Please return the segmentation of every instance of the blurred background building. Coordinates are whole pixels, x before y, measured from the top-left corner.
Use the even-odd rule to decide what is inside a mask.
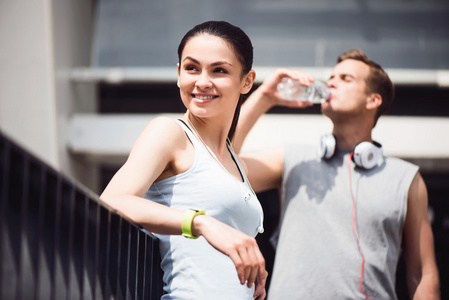
[[[256,87],[277,67],[291,67],[312,73],[318,79],[327,79],[338,55],[352,48],[360,48],[386,69],[396,86],[396,100],[387,116],[381,117],[374,131],[374,138],[383,144],[384,152],[418,164],[428,187],[431,217],[442,284],[449,279],[449,4],[446,0],[276,0],[163,0],[58,0],[14,1],[0,0],[0,131],[61,172],[77,180],[98,194],[124,161],[139,133],[151,119],[160,114],[181,115],[185,110],[180,100],[176,81],[177,45],[188,29],[206,20],[225,20],[242,28],[252,39],[255,51],[254,68],[257,73]],[[293,141],[317,144],[319,136],[332,130],[330,122],[320,115],[319,105],[305,110],[273,109],[259,121],[244,146],[246,152]],[[277,208],[265,203],[264,209],[275,225]]]

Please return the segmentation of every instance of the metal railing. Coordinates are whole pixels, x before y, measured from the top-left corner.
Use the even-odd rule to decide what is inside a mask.
[[[104,206],[98,200],[98,196],[89,191],[76,182],[62,175],[14,143],[0,132],[0,299],[19,299],[160,299],[163,291],[162,275],[157,239]]]

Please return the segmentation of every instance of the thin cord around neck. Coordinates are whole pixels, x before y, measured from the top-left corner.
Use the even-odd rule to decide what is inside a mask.
[[[224,170],[230,177],[234,178],[234,177],[224,166],[220,161],[215,154],[210,148],[204,141],[199,133],[191,121],[188,115],[187,114],[185,115],[190,125],[203,145],[204,145],[206,149],[212,157]],[[238,164],[238,159],[231,152],[231,155],[235,161],[237,165],[239,172],[243,178],[244,181],[250,189],[253,195],[255,195],[255,193],[248,179],[247,178],[245,173],[243,169],[241,169],[239,162]],[[228,148],[233,153],[233,149],[230,141],[228,137],[227,136],[226,143],[226,144]],[[247,200],[252,196],[245,195],[245,200]]]
[[[199,139],[202,143],[213,158],[227,171],[227,170],[222,164],[219,160],[218,158],[208,145],[206,144],[199,133],[196,128],[191,121],[189,117],[189,116],[186,115],[187,120]],[[226,140],[226,144],[229,148],[230,146],[230,142],[228,138]]]

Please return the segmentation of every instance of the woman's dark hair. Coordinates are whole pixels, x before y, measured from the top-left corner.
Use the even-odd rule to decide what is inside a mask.
[[[178,56],[180,66],[181,62],[182,53],[188,41],[195,36],[202,34],[207,34],[219,37],[226,41],[231,47],[234,50],[235,54],[242,66],[242,77],[251,71],[253,62],[253,48],[250,38],[240,28],[224,21],[208,21],[197,25],[185,34],[178,47]],[[228,136],[231,141],[235,132],[239,116],[241,106],[244,100],[245,95],[241,94],[239,99]]]

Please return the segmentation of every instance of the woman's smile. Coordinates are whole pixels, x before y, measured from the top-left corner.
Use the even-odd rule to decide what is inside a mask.
[[[219,97],[217,95],[205,94],[192,94],[192,96],[196,102],[202,103],[206,103],[211,101]]]

